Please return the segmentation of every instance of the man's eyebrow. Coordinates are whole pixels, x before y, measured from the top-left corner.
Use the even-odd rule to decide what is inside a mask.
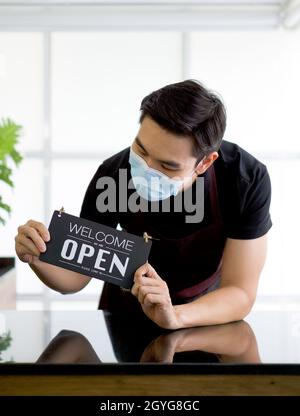
[[[147,152],[145,148],[141,142],[138,136],[136,136],[135,140],[138,145],[145,151],[146,154]]]
[[[163,164],[167,165],[171,167],[179,169],[181,167],[179,163],[175,161],[167,160],[159,160],[157,161]],[[135,140],[138,145],[143,149],[145,153],[149,153],[147,151],[141,142],[138,136],[136,136]]]

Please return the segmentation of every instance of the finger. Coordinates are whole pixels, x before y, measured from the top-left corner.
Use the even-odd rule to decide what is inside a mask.
[[[138,294],[140,287],[145,286],[161,286],[161,282],[160,282],[156,279],[151,278],[143,276],[138,276],[135,280],[135,282],[131,289],[131,291],[134,296],[138,296]]]
[[[44,241],[49,241],[50,239],[50,235],[49,231],[43,223],[37,221],[31,220],[30,219],[27,223],[27,224],[37,230],[39,234],[40,234]]]
[[[26,237],[23,236],[21,240],[18,241],[17,246],[18,247],[20,252],[26,255],[27,254],[35,256],[39,256],[40,255],[40,251],[38,249],[31,240]]]
[[[151,278],[146,276],[137,276],[135,280],[135,284],[137,285],[144,286],[156,286],[161,284],[161,282],[156,279]]]
[[[165,345],[165,341],[161,341],[161,337],[165,337],[164,336],[160,336],[157,338],[148,345],[144,351],[141,357],[140,362],[152,362],[171,363],[173,362],[174,352],[172,348],[172,345]]]
[[[137,297],[140,287],[144,286],[159,287],[164,291],[169,291],[167,284],[164,280],[151,278],[144,276],[140,276],[136,277],[135,282],[131,289],[132,294]]]
[[[40,254],[40,252],[38,248],[32,241],[31,239],[23,235],[21,235],[17,243],[21,245],[22,246],[21,248],[24,254],[30,254],[35,256],[39,256]]]
[[[146,275],[149,277],[154,278],[160,281],[163,281],[152,265],[149,263],[147,263],[148,269]]]
[[[143,353],[140,359],[140,362],[153,362],[157,361],[154,359],[156,358],[154,354],[154,352],[150,351],[152,350],[148,351],[147,348]]]
[[[24,235],[33,241],[33,242],[36,246],[41,252],[46,251],[46,246],[44,241],[37,231],[33,228],[29,226],[23,226],[21,232],[21,236]]]
[[[30,254],[25,254],[29,252],[28,251],[22,244],[18,243],[16,243],[15,247],[16,249],[16,251],[18,258],[23,262],[29,263],[33,256]]]
[[[34,259],[37,256],[34,256],[30,254],[25,254],[24,256],[20,257],[20,260],[24,262],[29,264],[33,263]]]
[[[147,273],[149,267],[149,263],[147,262],[145,263],[136,270],[135,272],[134,279],[137,276],[142,276]]]
[[[19,251],[17,254],[20,261],[24,262],[25,263],[31,263],[33,260],[35,256],[33,256],[29,254],[24,254],[24,255]],[[19,249],[20,251],[20,248]]]
[[[153,340],[147,346],[143,352],[143,353],[140,359],[140,362],[147,362],[156,361],[156,340],[157,339]]]
[[[137,297],[139,291],[142,286],[140,283],[134,283],[134,284],[131,289],[131,293],[135,296]],[[157,282],[155,285],[156,280],[152,279],[151,279],[154,284],[153,285],[153,286],[157,286]],[[150,286],[149,284],[148,286]]]
[[[160,278],[155,270],[150,264],[151,263],[146,262],[146,263],[139,267],[136,271],[134,277],[134,281],[136,277],[141,277],[144,275],[146,275],[148,277],[153,278],[160,279]]]
[[[151,286],[141,286],[138,290],[137,296],[138,300],[140,303],[144,303],[144,300],[147,295],[152,294],[163,294],[162,289],[161,287],[155,286],[157,287]]]

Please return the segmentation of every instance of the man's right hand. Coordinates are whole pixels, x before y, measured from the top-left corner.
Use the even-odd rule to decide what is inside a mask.
[[[32,220],[28,220],[25,224],[18,227],[18,233],[15,237],[15,250],[18,257],[21,261],[26,263],[33,264],[38,258],[41,253],[46,251],[46,246],[45,242],[48,242],[50,239],[50,234],[48,230],[44,224],[40,222]]]
[[[50,288],[64,294],[77,292],[87,285],[91,278],[91,277],[44,262],[38,259],[41,253],[46,251],[46,242],[50,241],[50,234],[45,225],[40,222],[32,220],[28,220],[27,223],[18,227],[18,233],[15,238],[15,248],[18,258],[23,262],[28,263],[31,268],[41,281]]]

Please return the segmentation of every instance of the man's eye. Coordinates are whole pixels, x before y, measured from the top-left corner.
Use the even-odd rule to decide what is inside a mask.
[[[145,156],[146,154],[143,150],[139,149],[139,151],[140,155]]]
[[[162,168],[168,171],[176,171],[177,169],[172,168],[164,166],[165,165],[161,165]]]
[[[139,156],[144,158],[145,157],[145,153],[139,150],[136,151],[136,152]]]

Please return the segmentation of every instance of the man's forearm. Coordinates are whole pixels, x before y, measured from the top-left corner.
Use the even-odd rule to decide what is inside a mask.
[[[29,265],[39,279],[50,288],[63,294],[72,293],[77,292],[87,285],[91,278],[87,276],[50,264],[43,262],[37,259]]]
[[[238,287],[231,286],[229,287],[223,287],[206,294],[195,300],[189,303],[174,306],[181,328],[186,328],[196,326],[221,324],[241,320],[251,311],[252,304],[246,292]]]

